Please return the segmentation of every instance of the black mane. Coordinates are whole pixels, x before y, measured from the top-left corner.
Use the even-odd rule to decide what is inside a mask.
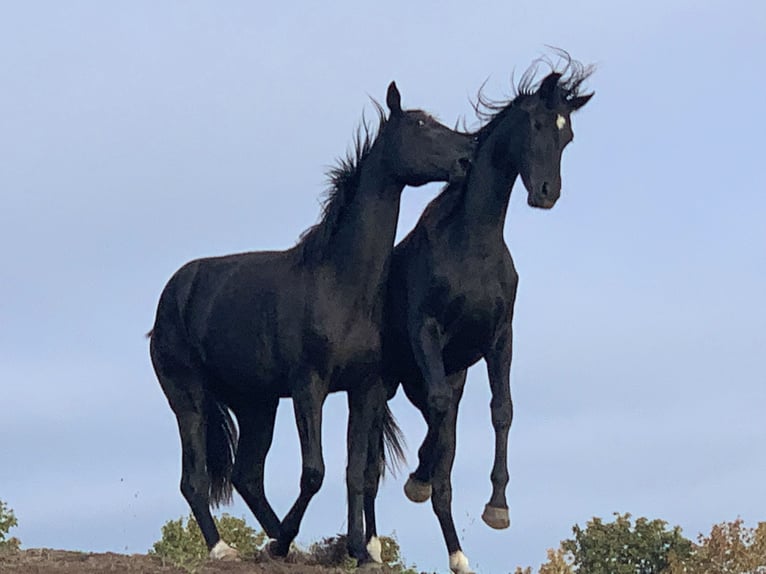
[[[348,150],[347,155],[338,159],[335,166],[330,168],[327,173],[329,186],[325,193],[320,221],[301,234],[297,247],[300,251],[301,259],[304,263],[321,260],[325,249],[334,235],[343,218],[347,206],[351,203],[360,184],[361,166],[368,155],[374,143],[386,124],[386,116],[383,108],[377,101],[371,100],[379,117],[379,123],[376,129],[372,128],[364,117],[355,133],[353,148]]]
[[[564,50],[555,50],[558,57],[556,62],[545,55],[532,63],[525,71],[517,84],[513,86],[513,96],[508,99],[494,100],[484,94],[485,83],[478,89],[476,102],[472,104],[477,118],[485,123],[472,134],[477,142],[476,154],[498,125],[512,109],[522,101],[536,94],[544,77],[552,73],[562,74],[557,84],[561,101],[567,102],[582,95],[583,84],[595,70],[594,65],[585,65],[574,59]],[[421,219],[431,218],[436,221],[443,221],[449,218],[453,211],[460,203],[468,182],[468,177],[458,182],[446,184],[440,193],[427,206]],[[544,76],[538,73],[542,64],[549,70]],[[437,216],[434,212],[441,212]]]
[[[561,102],[567,102],[582,95],[582,88],[584,83],[596,69],[593,65],[585,65],[571,57],[566,51],[556,49],[557,62],[546,56],[538,59],[527,68],[514,88],[513,96],[509,99],[501,100],[494,100],[486,96],[483,91],[484,85],[477,92],[477,100],[473,105],[476,115],[485,124],[474,133],[479,148],[495,127],[504,117],[513,106],[536,94],[544,77],[554,72],[561,75],[557,85]],[[549,69],[543,78],[538,74],[541,64]]]

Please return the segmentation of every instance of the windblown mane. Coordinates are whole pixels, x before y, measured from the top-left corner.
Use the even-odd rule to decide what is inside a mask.
[[[385,111],[379,103],[372,100],[379,118],[377,129],[372,128],[364,117],[355,133],[353,149],[348,150],[346,157],[339,158],[335,166],[330,168],[327,173],[329,185],[322,203],[321,221],[301,233],[297,247],[304,263],[321,261],[332,238],[341,224],[347,208],[352,201],[360,184],[361,168],[374,143],[386,124]]]
[[[477,151],[496,126],[500,122],[513,106],[536,94],[544,77],[551,73],[561,74],[558,84],[559,95],[562,101],[567,102],[582,95],[582,88],[584,83],[596,69],[593,65],[585,65],[571,57],[566,51],[556,49],[557,60],[544,56],[535,61],[527,68],[514,88],[513,96],[509,99],[501,100],[494,100],[486,96],[483,92],[484,84],[477,93],[477,100],[473,105],[476,115],[485,124],[474,133],[477,140]],[[542,77],[538,74],[541,64],[549,70]]]
[[[581,90],[585,81],[591,76],[595,69],[592,65],[585,65],[574,59],[564,50],[555,49],[557,60],[544,56],[532,63],[525,71],[513,89],[513,97],[502,100],[493,100],[484,94],[484,84],[479,88],[476,101],[473,106],[478,119],[484,123],[473,135],[477,143],[475,154],[479,153],[481,148],[497,126],[513,108],[525,99],[536,94],[544,77],[553,72],[561,74],[558,84],[559,95],[564,103],[582,95]],[[435,217],[438,222],[448,218],[461,201],[470,176],[457,183],[448,183],[437,197],[429,203],[422,217]],[[549,69],[544,76],[538,74],[541,64]]]

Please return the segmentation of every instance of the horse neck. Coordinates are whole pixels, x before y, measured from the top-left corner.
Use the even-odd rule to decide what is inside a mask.
[[[335,267],[337,275],[351,280],[354,285],[376,289],[386,269],[386,265],[393,248],[400,205],[400,199],[404,186],[396,181],[386,169],[382,151],[383,146],[378,141],[372,148],[360,168],[359,185],[346,209],[336,231],[327,246],[326,261]]]
[[[502,240],[505,221],[513,184],[518,174],[516,170],[507,170],[499,169],[493,166],[491,156],[492,142],[487,141],[483,150],[478,153],[474,161],[474,165],[469,176],[459,209],[456,223],[469,231],[465,236],[470,242],[488,240]]]

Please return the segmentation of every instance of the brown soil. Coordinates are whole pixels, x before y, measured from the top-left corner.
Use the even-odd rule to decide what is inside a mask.
[[[127,555],[111,553],[91,553],[46,549],[29,549],[6,554],[0,554],[0,573],[49,574],[101,573],[116,574],[188,574],[185,570],[169,565],[163,565],[158,558],[145,555]],[[346,574],[341,568],[301,564],[293,564],[281,561],[265,560],[261,562],[208,562],[194,570],[195,574],[212,574],[216,573],[235,574]],[[390,569],[362,568],[356,572],[385,574]]]

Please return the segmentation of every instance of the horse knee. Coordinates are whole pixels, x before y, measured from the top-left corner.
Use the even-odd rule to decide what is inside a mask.
[[[431,416],[441,420],[445,416],[451,405],[452,399],[452,394],[450,388],[439,388],[431,391],[428,395],[428,405]]]
[[[323,482],[324,472],[324,468],[304,467],[301,478],[301,491],[312,495],[319,491]]]
[[[513,417],[513,408],[512,404],[509,404],[497,407],[492,410],[492,424],[494,429],[499,430],[504,430],[510,428]]]
[[[184,474],[181,479],[180,488],[182,494],[187,501],[207,501],[210,486],[210,482],[206,476],[200,477],[196,477],[186,474]]]
[[[444,512],[448,512],[452,501],[452,489],[450,484],[440,484],[436,481],[433,486],[432,497],[431,495],[432,506],[436,514],[439,515]]]
[[[263,479],[256,476],[248,475],[246,470],[235,466],[235,467],[232,473],[231,482],[234,487],[239,491],[246,491],[259,494],[263,492]]]

